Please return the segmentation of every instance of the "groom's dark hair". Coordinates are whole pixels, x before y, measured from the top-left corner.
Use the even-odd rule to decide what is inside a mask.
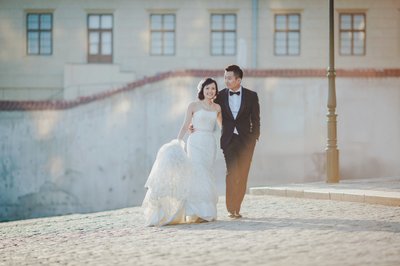
[[[233,72],[235,77],[238,78],[242,79],[243,77],[243,72],[239,66],[235,65],[229,65],[229,66],[225,68],[225,71],[229,72]]]
[[[215,96],[219,95],[218,94],[218,87],[217,83],[214,79],[210,78],[207,78],[205,79],[199,83],[198,88],[198,99],[203,100],[205,98],[204,93],[204,88],[208,85],[214,83],[216,88],[216,92]]]

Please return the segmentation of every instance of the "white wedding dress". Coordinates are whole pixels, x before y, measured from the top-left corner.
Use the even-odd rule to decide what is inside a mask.
[[[195,221],[199,218],[208,221],[216,220],[217,214],[216,206],[218,198],[215,182],[212,173],[216,155],[216,140],[213,132],[216,124],[217,116],[217,112],[201,109],[193,114],[192,123],[195,131],[189,135],[185,153],[183,141],[173,140],[160,148],[145,186],[148,189],[142,205],[144,209],[145,219],[146,226],[160,226],[168,224],[186,223]]]

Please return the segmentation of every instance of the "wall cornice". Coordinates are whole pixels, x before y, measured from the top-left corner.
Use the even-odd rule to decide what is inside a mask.
[[[222,77],[224,72],[220,69],[216,70],[196,69],[188,69],[186,70],[179,70],[160,73],[153,76],[143,78],[130,83],[123,87],[87,96],[80,97],[73,100],[53,100],[31,101],[16,101],[0,100],[0,111],[31,111],[54,110],[63,110],[73,108],[77,106],[108,98],[114,95],[132,90],[143,86],[161,81],[169,78],[184,77],[197,77],[201,78],[208,77]],[[272,78],[276,77],[289,78],[326,78],[326,69],[244,69],[244,76],[250,78]],[[400,78],[400,68],[395,68],[391,69],[336,69],[337,78]]]

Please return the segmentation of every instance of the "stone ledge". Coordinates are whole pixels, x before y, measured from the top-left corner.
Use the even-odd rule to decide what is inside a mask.
[[[294,188],[290,187],[258,187],[254,188],[249,188],[249,195],[264,195],[288,197],[305,198],[312,199],[329,200],[353,202],[384,205],[389,206],[396,206],[400,207],[400,192],[379,191],[363,190],[358,189],[348,190],[343,189],[307,188],[302,189],[299,187]]]

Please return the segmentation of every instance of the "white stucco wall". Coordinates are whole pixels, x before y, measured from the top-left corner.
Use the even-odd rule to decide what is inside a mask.
[[[63,111],[0,112],[0,220],[51,215],[73,212],[91,212],[141,204],[145,191],[143,187],[159,147],[176,136],[183,120],[187,104],[196,98],[196,88],[199,78],[174,77],[99,101]],[[325,167],[327,78],[244,78],[243,85],[258,92],[261,106],[261,137],[256,149],[249,179],[249,186],[279,183],[325,180]],[[362,178],[400,175],[400,78],[337,78],[338,141],[340,154],[340,169],[342,178]],[[220,193],[224,192],[224,159],[219,151],[215,171]],[[223,87],[222,78],[218,77],[219,86]]]

